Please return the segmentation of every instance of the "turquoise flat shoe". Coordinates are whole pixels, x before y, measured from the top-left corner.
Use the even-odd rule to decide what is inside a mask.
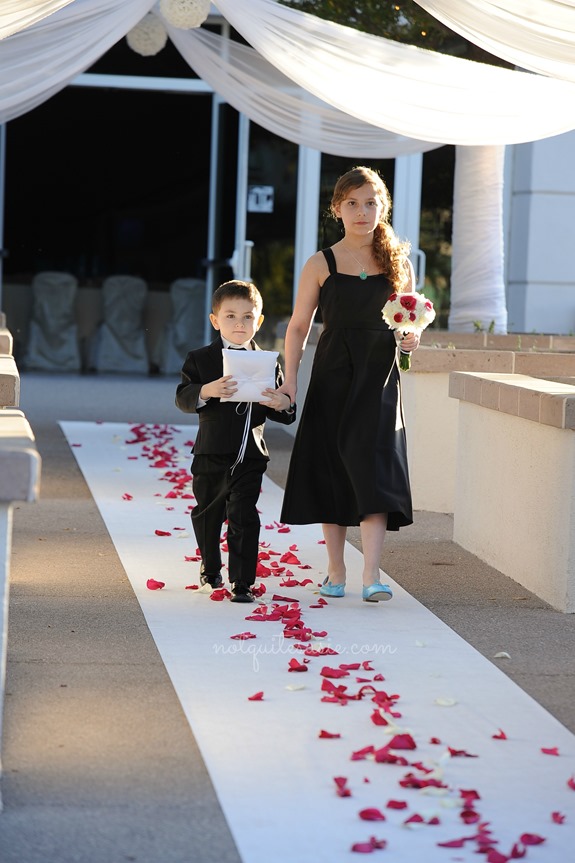
[[[362,597],[363,601],[370,602],[389,601],[393,596],[392,591],[388,584],[383,585],[377,582],[364,588],[363,586]]]
[[[320,595],[335,598],[339,598],[344,597],[345,593],[345,583],[341,584],[332,584],[326,577],[319,591]]]

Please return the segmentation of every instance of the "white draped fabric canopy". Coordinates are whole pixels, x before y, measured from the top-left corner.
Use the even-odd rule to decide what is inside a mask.
[[[195,72],[230,104],[255,122],[277,135],[295,143],[335,155],[363,158],[388,158],[431,150],[441,145],[399,135],[363,122],[314,97],[285,76],[255,50],[202,29],[184,31],[168,27],[169,37]]]
[[[260,114],[270,112],[270,121],[294,142],[309,143],[312,124],[328,129],[326,153],[341,145],[347,127],[350,139],[358,132],[358,121],[371,128],[362,130],[372,144],[362,152],[367,157],[380,153],[372,148],[377,128],[400,137],[383,141],[381,146],[407,138],[429,143],[403,146],[421,150],[433,143],[475,145],[511,143],[536,140],[575,128],[575,83],[478,64],[358,32],[267,0],[216,0],[217,8],[267,62],[302,89],[286,93],[286,102],[274,113],[275,99],[266,88],[273,73],[251,77],[252,99],[247,99],[246,55],[235,53],[236,67],[218,70],[212,56],[209,75],[219,79],[219,86],[236,86],[235,101],[242,99],[249,117],[259,101]],[[118,41],[156,4],[152,0],[75,0],[49,15],[49,0],[26,0],[21,8],[20,26],[25,28],[0,42],[0,123],[25,113],[52,96]],[[0,12],[0,27],[10,20],[12,28],[17,25],[17,3],[9,0],[9,13]],[[179,31],[174,39],[192,62],[185,31]],[[206,70],[209,63],[205,39],[200,49]],[[310,105],[303,123],[301,109],[306,101]],[[316,149],[324,146],[321,138],[314,137]],[[318,99],[332,107],[320,110]],[[62,6],[62,0],[52,0],[53,7]],[[301,92],[314,94],[316,101]]]
[[[537,140],[575,128],[575,86],[571,83],[473,62],[397,43],[330,22],[269,0],[216,0],[215,4],[228,20],[260,54],[306,90],[352,116],[402,135],[443,143],[470,145],[493,145]]]
[[[488,51],[555,78],[480,64],[398,43],[323,20],[270,0],[216,0],[215,6],[253,48],[232,43],[224,59],[219,38],[206,32],[168,29],[173,41],[195,71],[229,102],[259,124],[292,141],[330,153],[354,157],[386,157],[422,151],[444,144],[466,145],[473,164],[473,150],[492,149],[498,160],[484,159],[483,175],[500,174],[500,145],[533,141],[575,129],[575,76],[573,72],[573,4],[539,0],[506,2],[506,10],[486,0],[473,1],[423,0],[421,5]],[[5,0],[0,11],[0,38],[12,33],[0,42],[0,123],[19,116],[45,101],[91,65],[156,6],[155,0]],[[461,276],[456,295],[479,298],[467,306],[481,307],[485,274],[478,272]],[[497,282],[491,305],[498,328],[505,329],[503,287]],[[466,261],[465,242],[460,242],[460,261]],[[500,210],[490,219],[499,231]],[[500,265],[499,242],[492,244]]]
[[[448,27],[492,54],[531,71],[575,82],[575,0],[471,0],[415,0],[415,2]]]
[[[59,9],[73,2],[73,0],[2,0],[0,11],[0,40],[19,30],[29,26],[50,15]]]
[[[84,0],[76,0],[60,10],[0,42],[0,123],[4,123],[33,109],[64,88],[71,80],[90,66],[130,30],[156,4],[154,0]]]

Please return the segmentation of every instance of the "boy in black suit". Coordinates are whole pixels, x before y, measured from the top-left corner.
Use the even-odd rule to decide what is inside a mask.
[[[176,395],[176,406],[185,412],[199,414],[199,430],[195,441],[191,468],[196,505],[192,511],[192,524],[202,559],[200,582],[216,588],[223,585],[220,538],[223,522],[228,521],[227,535],[229,580],[232,586],[232,602],[254,602],[251,588],[254,584],[258,554],[260,522],[257,507],[262,479],[269,457],[263,434],[266,417],[290,425],[295,419],[295,408],[288,395],[276,391],[284,379],[280,366],[276,365],[276,389],[264,389],[261,402],[252,404],[249,435],[243,459],[238,462],[246,419],[246,403],[219,401],[236,393],[236,383],[229,375],[223,376],[222,348],[260,350],[253,339],[263,320],[261,294],[252,283],[235,280],[222,284],[213,294],[210,321],[220,335],[209,345],[189,352],[184,363]]]

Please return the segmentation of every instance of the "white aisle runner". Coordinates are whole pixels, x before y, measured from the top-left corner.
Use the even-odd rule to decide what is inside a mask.
[[[244,863],[337,863],[357,859],[351,848],[396,863],[475,861],[500,863],[523,856],[534,863],[566,863],[573,858],[575,836],[575,737],[500,671],[389,578],[395,597],[389,604],[361,603],[361,554],[349,545],[347,597],[321,604],[316,586],[324,577],[325,556],[319,526],[285,528],[278,522],[282,491],[265,478],[260,503],[263,564],[272,574],[257,580],[267,588],[260,604],[244,605],[212,600],[207,592],[185,588],[200,584],[195,545],[189,517],[191,487],[186,481],[194,428],[66,422],[60,423],[108,529],[195,736]],[[148,590],[149,578],[166,583],[164,589]],[[272,619],[247,620],[253,614]]]

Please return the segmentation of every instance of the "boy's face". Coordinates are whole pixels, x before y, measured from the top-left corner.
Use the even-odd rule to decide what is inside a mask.
[[[210,320],[214,328],[219,331],[223,337],[233,344],[240,345],[252,338],[261,326],[264,318],[258,307],[253,305],[251,301],[242,298],[232,297],[224,300],[216,314],[210,314]]]

